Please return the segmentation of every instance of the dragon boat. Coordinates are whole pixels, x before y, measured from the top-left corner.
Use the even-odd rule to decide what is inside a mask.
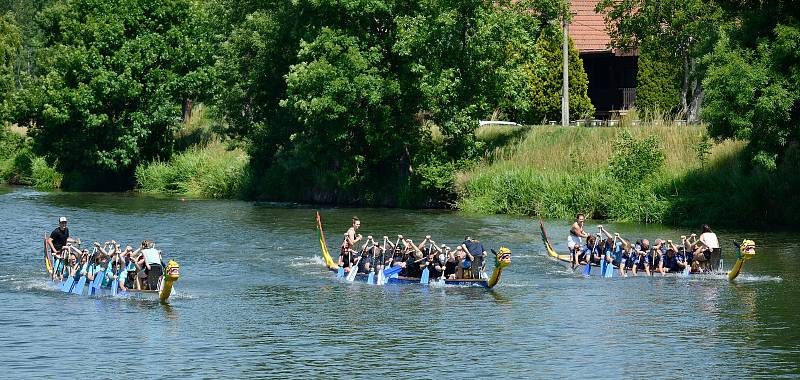
[[[511,259],[511,250],[505,247],[501,247],[498,252],[493,252],[495,265],[493,270],[491,276],[487,276],[485,272],[481,273],[481,278],[475,279],[470,278],[452,279],[439,279],[431,278],[426,281],[425,276],[421,277],[411,277],[399,276],[398,272],[400,268],[396,267],[384,270],[385,276],[385,283],[390,284],[436,284],[456,286],[474,286],[490,289],[494,287],[499,283],[500,277],[504,269],[510,265]],[[338,266],[329,253],[325,239],[319,212],[316,212],[316,218],[319,241],[323,260],[327,269],[336,273],[338,277],[343,278],[343,270]],[[375,281],[375,274],[371,275],[358,273],[354,276],[350,276],[349,280],[381,285],[380,281]]]
[[[50,281],[50,285],[55,289],[60,290],[69,294],[103,297],[112,297],[131,298],[149,300],[157,300],[163,303],[167,303],[169,298],[174,292],[173,284],[180,278],[180,267],[178,263],[170,259],[165,268],[157,290],[145,290],[129,289],[126,291],[119,291],[115,288],[116,282],[109,286],[99,286],[99,282],[94,284],[86,279],[86,276],[76,281],[65,280],[64,282],[56,281]],[[48,275],[53,274],[53,260],[46,241],[47,237],[45,234],[44,255],[45,270]]]
[[[736,254],[737,259],[731,270],[727,272],[721,269],[721,264],[719,270],[708,272],[692,272],[691,275],[726,275],[729,281],[735,280],[740,274],[745,262],[755,256],[755,243],[751,240],[746,239],[740,244],[734,243],[737,249]],[[569,253],[561,254],[557,253],[550,242],[545,230],[544,223],[540,219],[540,228],[541,238],[545,246],[548,256],[559,261],[568,263],[572,263],[572,257]],[[590,265],[593,267],[600,267],[600,264],[594,263],[581,265],[579,267],[585,267],[585,265]],[[614,265],[610,265],[614,270],[619,268]],[[677,272],[666,272],[670,274],[680,274]]]

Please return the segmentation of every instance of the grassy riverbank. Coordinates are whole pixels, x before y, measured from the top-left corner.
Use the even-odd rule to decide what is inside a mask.
[[[797,183],[797,162],[785,162],[775,173],[768,173],[751,170],[744,160],[745,143],[740,141],[725,141],[718,143],[705,140],[705,127],[659,126],[612,128],[565,128],[553,126],[531,127],[523,138],[515,143],[496,149],[483,164],[457,174],[459,197],[458,208],[466,212],[487,214],[491,213],[541,216],[547,218],[572,218],[576,212],[584,212],[591,218],[641,222],[660,222],[672,224],[693,224],[705,222],[721,225],[787,225],[797,223],[800,202],[794,200],[793,189]],[[610,174],[609,161],[613,153],[613,143],[624,131],[628,131],[634,139],[641,140],[654,135],[664,153],[664,165],[634,184],[626,184]]]

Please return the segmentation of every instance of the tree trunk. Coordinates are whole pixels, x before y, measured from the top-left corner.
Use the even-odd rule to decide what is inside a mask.
[[[189,119],[191,115],[193,104],[192,100],[188,98],[187,97],[184,101],[183,105],[182,114],[182,120],[181,118],[182,123],[186,123]]]
[[[688,52],[685,48],[681,53],[682,57],[683,69],[683,74],[681,90],[680,95],[680,107],[678,113],[679,117],[686,116],[688,113],[688,100],[687,102],[689,87],[689,80],[690,70]]]
[[[693,77],[690,91],[691,93],[691,100],[690,98],[687,113],[687,123],[692,124],[696,124],[700,122],[700,111],[704,95],[704,91],[701,84],[699,82],[695,70],[695,65],[696,61],[693,57],[690,62],[690,69]]]

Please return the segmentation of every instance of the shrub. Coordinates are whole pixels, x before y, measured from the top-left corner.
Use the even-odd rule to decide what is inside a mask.
[[[624,131],[620,135],[614,142],[614,151],[609,161],[609,170],[612,176],[617,179],[628,185],[632,185],[640,182],[648,177],[656,176],[660,172],[665,160],[665,154],[658,140],[655,136],[650,136],[640,140],[634,139],[628,131]]]
[[[240,150],[228,150],[220,141],[215,141],[205,146],[198,146],[176,155],[168,162],[156,161],[140,165],[136,169],[135,173],[138,189],[144,193],[172,194],[203,198],[229,198],[237,196],[241,190],[247,162],[247,156]]]

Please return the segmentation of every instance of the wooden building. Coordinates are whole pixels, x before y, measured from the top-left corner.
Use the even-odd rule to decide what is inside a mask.
[[[603,119],[622,114],[633,105],[635,99],[638,51],[630,52],[624,52],[609,48],[610,38],[606,31],[603,15],[594,12],[599,0],[572,0],[571,7],[573,18],[569,26],[569,35],[580,54],[588,79],[588,95],[596,110],[595,117]]]

